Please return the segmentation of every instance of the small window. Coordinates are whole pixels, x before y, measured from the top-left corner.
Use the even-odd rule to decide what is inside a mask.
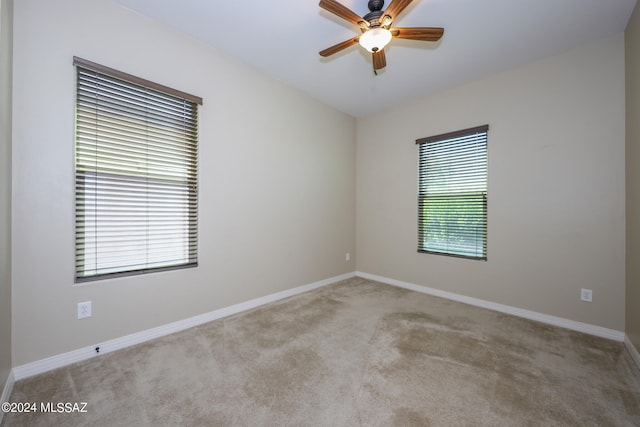
[[[75,157],[75,282],[197,266],[198,201],[198,104],[202,104],[202,99],[78,58],[74,58],[77,74]]]
[[[416,140],[419,147],[418,235],[418,251],[422,252],[483,260],[487,260],[487,139],[488,125]]]

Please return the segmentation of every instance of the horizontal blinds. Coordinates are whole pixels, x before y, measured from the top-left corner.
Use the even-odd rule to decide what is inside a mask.
[[[419,147],[418,250],[422,252],[429,252],[486,260],[487,246],[487,140],[488,125],[470,129],[418,140]]]
[[[197,104],[192,101],[77,65],[75,182],[76,205],[76,280],[81,281],[116,275],[141,273],[161,269],[197,265],[198,149],[197,143],[198,123]]]

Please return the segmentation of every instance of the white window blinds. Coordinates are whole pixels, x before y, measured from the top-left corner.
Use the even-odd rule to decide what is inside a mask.
[[[75,166],[76,282],[197,265],[198,195],[198,105],[202,99],[74,57],[77,74]]]
[[[416,140],[419,147],[418,241],[418,251],[486,260],[487,256],[487,141],[488,125]]]

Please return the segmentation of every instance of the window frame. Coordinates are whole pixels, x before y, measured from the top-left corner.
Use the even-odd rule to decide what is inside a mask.
[[[202,98],[74,56],[72,64],[76,67],[74,134],[74,206],[75,260],[74,283],[80,283],[118,277],[197,267],[198,240],[199,146],[198,124],[199,106],[203,104]],[[129,90],[146,94],[122,101],[118,104],[122,111],[116,124],[110,123],[111,131],[120,132],[111,143],[100,142],[106,127],[99,119],[116,117],[112,111],[104,114],[98,100],[104,93],[95,96],[95,139],[86,135],[90,120],[79,116],[92,108],[90,98],[83,92],[92,86],[86,83],[87,74],[95,74],[97,80],[103,78],[123,88],[121,94],[129,98]],[[103,161],[107,156],[98,152],[106,148],[115,153],[110,159],[116,158],[118,162],[133,156],[129,150],[146,150],[145,154],[137,154],[138,158],[144,159],[147,168],[145,172],[134,171],[130,166],[109,166],[114,173],[108,171]],[[176,103],[183,103],[187,109],[176,126],[175,119],[170,125],[158,124],[152,108],[164,113]],[[135,229],[118,226],[118,232],[108,231],[115,229],[118,221],[125,222],[124,216],[132,217],[143,201],[147,204],[146,211],[134,218],[146,220],[146,224]],[[137,255],[129,261],[136,260],[138,264],[127,264],[123,261],[113,267],[106,267],[105,258],[126,250]],[[176,232],[163,231],[154,218],[160,211],[168,212],[163,219],[183,230]],[[112,233],[118,233],[125,238],[100,255],[98,248],[105,244],[102,238],[113,238]],[[172,248],[167,244],[150,243],[154,238],[177,241],[179,245]],[[131,236],[145,227],[147,231],[145,244]],[[148,132],[143,136],[135,135],[139,142],[126,142],[127,138],[132,139],[135,132],[146,126]],[[183,255],[180,262],[170,260],[167,255],[172,250]],[[134,107],[134,102],[139,102],[143,113],[130,113],[123,110]],[[113,208],[126,199],[122,216],[118,217]],[[154,127],[166,132],[159,143],[153,132]],[[89,144],[95,145],[95,155],[85,153]],[[93,236],[83,227],[93,222]],[[152,260],[154,248],[161,254],[159,260]],[[95,250],[94,260],[89,260],[85,252]],[[93,188],[89,191],[86,183],[92,181]],[[85,266],[92,262],[96,265],[92,269]],[[126,124],[127,120],[136,125],[132,128]],[[104,196],[101,204],[101,191],[110,196]],[[114,149],[114,145],[120,145],[122,149]],[[85,80],[81,85],[81,73]],[[143,249],[131,249],[134,245]],[[144,252],[144,257],[136,258]],[[95,165],[90,164],[94,157]]]
[[[488,136],[489,124],[422,138],[415,141],[418,146],[418,207],[418,233],[417,252],[483,261],[487,260],[488,246],[487,242],[488,228]],[[447,157],[447,169],[452,170],[457,166],[464,165],[466,173],[462,172],[448,174],[447,178],[430,181],[435,187],[456,187],[450,191],[439,190],[427,191],[427,181],[430,177],[427,167],[427,151],[428,144],[464,144],[465,138],[483,144],[483,155],[473,159],[475,163],[469,164],[469,160],[464,161],[449,152],[454,151],[467,155],[471,152],[471,148],[455,146],[455,150],[437,149],[439,156],[444,152]],[[454,221],[459,224],[460,215],[449,215],[446,205],[452,203],[467,210],[482,209],[482,214],[472,216],[472,220],[480,221],[480,227],[473,225],[452,226]],[[428,220],[436,216],[438,211],[447,215],[444,226],[438,228],[445,236],[446,243],[438,245],[427,241],[429,230]],[[468,249],[447,249],[456,245],[448,243],[452,238],[467,239],[481,243],[481,252],[475,244],[475,251],[470,249],[472,245],[457,245]],[[425,205],[429,199],[434,200],[433,207],[430,212]],[[478,167],[484,167],[484,174],[473,174]],[[464,186],[478,187],[464,191]],[[461,229],[458,233],[450,231],[456,228]],[[477,180],[469,180],[469,173]],[[451,182],[465,182],[455,186]],[[477,232],[469,231],[480,229],[480,238]],[[432,155],[437,150],[432,148]]]

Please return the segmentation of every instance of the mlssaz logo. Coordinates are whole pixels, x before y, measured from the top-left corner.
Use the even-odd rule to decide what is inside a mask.
[[[87,413],[87,402],[41,402],[40,407],[41,405],[40,412],[61,413]]]

